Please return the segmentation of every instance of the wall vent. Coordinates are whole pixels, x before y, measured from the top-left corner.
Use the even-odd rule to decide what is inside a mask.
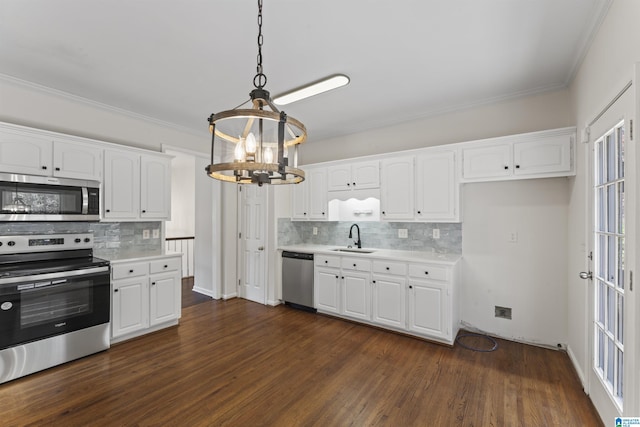
[[[508,319],[512,319],[512,309],[508,307],[495,306],[495,317],[498,318]]]

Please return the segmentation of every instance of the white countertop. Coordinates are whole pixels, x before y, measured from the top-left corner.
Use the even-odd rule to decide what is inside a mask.
[[[147,251],[141,251],[130,250],[126,251],[119,251],[115,254],[104,254],[96,255],[96,257],[110,261],[112,263],[139,261],[145,261],[172,256],[182,256],[182,253],[178,252],[156,251],[151,252]]]
[[[342,256],[350,256],[374,259],[392,259],[400,261],[413,262],[424,262],[446,264],[450,265],[456,263],[461,259],[461,255],[457,254],[440,254],[431,252],[398,250],[369,248],[362,248],[363,251],[374,251],[370,253],[344,252],[335,251],[334,249],[347,249],[347,248],[334,245],[323,245],[301,244],[297,245],[283,246],[278,248],[279,250],[306,253]]]

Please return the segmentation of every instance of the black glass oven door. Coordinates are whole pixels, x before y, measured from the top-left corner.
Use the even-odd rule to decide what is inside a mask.
[[[66,272],[0,279],[0,350],[4,348],[109,322],[110,316],[110,276],[108,267],[99,267],[83,270],[75,270]]]

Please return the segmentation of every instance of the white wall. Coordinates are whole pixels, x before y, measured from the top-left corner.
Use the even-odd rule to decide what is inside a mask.
[[[633,76],[633,64],[640,61],[640,27],[637,22],[640,15],[640,2],[633,0],[615,0],[599,30],[570,88],[570,104],[572,111],[572,121],[581,129],[596,116]],[[584,281],[578,278],[578,272],[584,271],[587,266],[586,253],[586,214],[587,210],[586,193],[587,178],[585,172],[586,165],[584,161],[578,165],[576,178],[570,183],[569,221],[568,284],[568,323],[569,351],[583,380],[590,363],[587,345],[587,293],[588,289]],[[586,147],[583,143],[578,145],[577,159],[584,160]]]
[[[460,294],[460,316],[462,323],[492,334],[515,340],[551,346],[567,343],[566,324],[567,291],[566,286],[567,262],[567,232],[569,188],[568,178],[549,178],[506,182],[465,184],[462,190],[464,203],[463,210],[463,235],[462,286]],[[512,307],[512,320],[496,318],[494,314],[494,306]],[[517,242],[510,242],[512,233],[517,233]]]
[[[171,189],[171,220],[165,223],[165,229],[166,237],[185,237],[194,236],[195,232],[195,217],[194,213],[195,203],[195,157],[181,152],[166,149],[166,153],[174,156],[171,165],[172,172]],[[202,173],[204,176],[204,171],[197,171]]]

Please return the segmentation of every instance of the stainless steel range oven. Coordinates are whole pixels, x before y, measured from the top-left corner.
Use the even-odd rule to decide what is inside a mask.
[[[93,257],[93,234],[59,234],[50,235],[0,236],[0,384],[10,380],[109,348],[110,294],[110,281],[109,262]]]

